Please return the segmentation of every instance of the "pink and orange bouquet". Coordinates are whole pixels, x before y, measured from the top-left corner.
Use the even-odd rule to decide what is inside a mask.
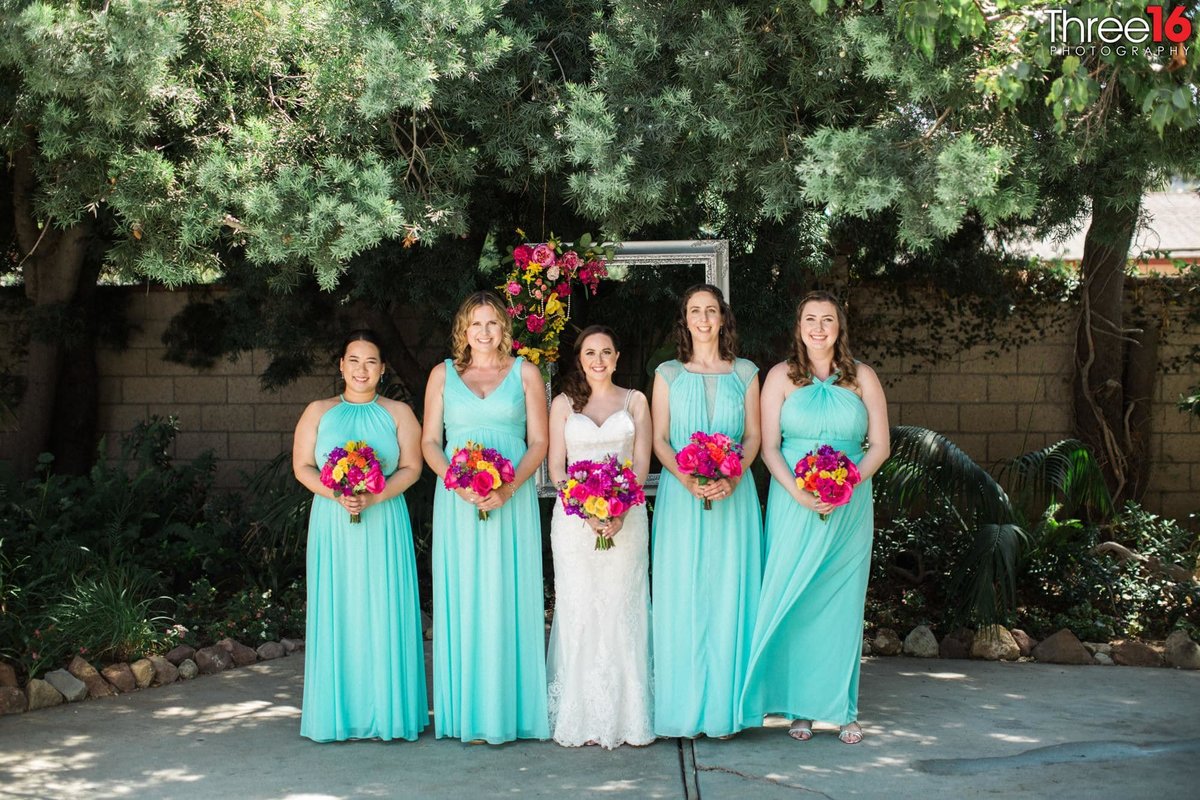
[[[698,431],[691,435],[689,444],[676,453],[676,464],[682,473],[696,476],[701,485],[724,478],[732,478],[740,476],[743,470],[742,465],[743,447],[725,434],[719,433],[712,434]],[[712,510],[711,500],[705,499],[703,503],[703,510]]]
[[[350,496],[368,493],[377,495],[385,489],[386,481],[382,466],[373,449],[363,441],[350,441],[343,447],[335,447],[329,454],[321,470],[320,479],[323,485],[334,490],[335,495]],[[361,522],[361,514],[351,514],[350,522],[355,525]]]
[[[841,451],[835,451],[831,445],[821,445],[815,452],[811,451],[801,458],[797,463],[794,470],[797,485],[801,490],[810,492],[820,500],[835,506],[841,506],[849,503],[854,489],[861,481],[861,476],[855,464]],[[822,521],[827,519],[828,514],[819,514]]]
[[[481,497],[485,497],[505,484],[513,481],[515,477],[514,469],[512,463],[495,449],[482,447],[483,445],[468,441],[465,446],[458,449],[450,459],[450,465],[443,478],[443,483],[446,488],[452,490],[460,488],[470,489]],[[481,509],[478,512],[479,519],[485,522],[488,518],[488,512]]]
[[[599,461],[583,460],[575,462],[568,467],[566,480],[559,485],[558,495],[561,500],[565,513],[585,519],[594,518],[603,521],[620,516],[633,506],[645,503],[645,495],[631,467],[631,462],[621,463],[614,454]],[[613,546],[613,540],[603,535],[596,535],[595,550],[607,550]]]

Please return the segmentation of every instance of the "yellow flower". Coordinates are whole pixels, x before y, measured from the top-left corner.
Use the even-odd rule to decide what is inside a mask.
[[[545,304],[545,311],[547,315],[552,315],[561,314],[564,309],[556,293],[552,293]]]
[[[607,519],[609,510],[608,505],[608,501],[602,497],[592,496],[587,499],[584,504],[584,511],[590,515],[602,519]]]
[[[498,487],[502,484],[502,480],[498,471],[494,466],[489,463],[481,464],[484,471],[493,477],[493,489]]]
[[[542,351],[537,349],[526,347],[521,347],[518,351],[518,355],[525,357],[527,360],[536,365],[540,364],[541,356],[542,358]]]

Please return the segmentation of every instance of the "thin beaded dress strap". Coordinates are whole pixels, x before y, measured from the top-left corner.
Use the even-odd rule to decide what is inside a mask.
[[[628,389],[624,399],[623,408],[624,411],[628,412],[630,403],[634,390]]]

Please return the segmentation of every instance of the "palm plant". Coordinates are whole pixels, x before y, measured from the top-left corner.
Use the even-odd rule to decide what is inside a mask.
[[[1069,529],[1056,524],[1059,514],[1086,511],[1107,516],[1112,513],[1112,503],[1098,466],[1085,446],[1076,440],[1065,440],[1013,460],[1000,473],[1011,481],[1016,502],[995,477],[939,432],[914,426],[898,426],[891,428],[892,456],[874,477],[874,495],[881,512],[894,518],[933,516],[952,531],[960,546],[947,548],[952,555],[947,570],[952,577],[949,592],[966,616],[984,623],[1000,621],[1015,608],[1018,577],[1024,561],[1049,532]]]

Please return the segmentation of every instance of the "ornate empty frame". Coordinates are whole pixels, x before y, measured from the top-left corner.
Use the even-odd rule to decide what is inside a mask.
[[[633,267],[646,265],[665,266],[692,266],[703,265],[705,270],[705,281],[721,289],[727,301],[730,301],[729,249],[727,240],[674,240],[670,241],[642,241],[626,242],[616,246],[616,252],[609,265]],[[549,478],[548,463],[544,461],[536,476],[539,497],[555,496],[556,488]],[[659,477],[656,473],[648,476],[645,492],[649,495],[655,494]],[[550,380],[545,382],[545,395],[548,408],[552,398]]]

